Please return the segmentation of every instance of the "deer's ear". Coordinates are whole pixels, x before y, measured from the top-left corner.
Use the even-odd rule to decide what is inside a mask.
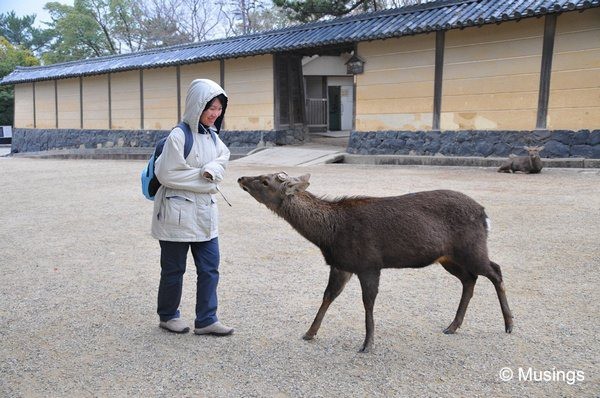
[[[542,151],[544,148],[544,146],[542,146],[537,149],[540,151]]]
[[[309,186],[309,182],[310,174],[308,174],[298,177],[291,177],[284,183],[285,195],[288,196],[292,195],[298,192],[304,191]]]
[[[308,173],[303,175],[299,177],[298,178],[298,179],[307,183],[308,183],[309,180],[311,175],[312,174]]]

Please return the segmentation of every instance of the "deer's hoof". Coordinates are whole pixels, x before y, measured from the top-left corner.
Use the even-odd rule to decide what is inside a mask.
[[[446,328],[443,332],[445,334],[455,334],[455,333],[458,328],[458,327],[453,324],[452,324]]]
[[[307,333],[305,334],[304,334],[302,338],[303,338],[303,340],[309,341],[314,339],[315,335],[312,335]]]

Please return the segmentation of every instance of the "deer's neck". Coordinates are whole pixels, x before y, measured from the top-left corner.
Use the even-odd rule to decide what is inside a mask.
[[[319,247],[330,244],[335,230],[336,211],[329,202],[322,200],[307,192],[303,192],[289,197],[284,200],[277,213],[283,218],[304,237]]]

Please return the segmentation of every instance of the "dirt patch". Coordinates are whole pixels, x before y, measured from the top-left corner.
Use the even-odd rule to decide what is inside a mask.
[[[375,309],[375,352],[366,355],[357,353],[364,336],[364,315],[358,281],[354,277],[328,313],[314,342],[301,339],[317,311],[329,273],[318,249],[237,186],[237,177],[279,171],[275,168],[231,164],[222,189],[234,207],[220,203],[222,249],[219,317],[237,330],[229,339],[169,334],[159,328],[155,308],[159,269],[159,246],[149,235],[152,204],[140,194],[139,177],[144,161],[1,159],[0,262],[4,276],[1,291],[0,395],[5,396],[353,396],[594,396],[600,389],[597,373],[600,344],[597,332],[599,318],[600,214],[600,173],[596,170],[546,169],[539,175],[506,175],[489,168],[378,166],[337,164],[285,169],[291,176],[312,172],[310,191],[332,197],[348,194],[382,196],[442,188],[461,190],[483,204],[491,218],[490,257],[502,266],[509,303],[516,319],[513,335],[504,334],[500,308],[491,282],[480,277],[462,328],[452,337],[441,333],[453,318],[460,296],[461,284],[437,264],[422,270],[384,270]],[[189,258],[181,313],[191,322],[193,318],[195,269]],[[502,381],[500,371],[507,367],[513,372],[513,380]]]

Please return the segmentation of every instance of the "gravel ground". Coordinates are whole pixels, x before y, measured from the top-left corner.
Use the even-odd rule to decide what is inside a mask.
[[[480,277],[462,328],[452,337],[441,333],[453,318],[460,296],[461,284],[437,264],[421,270],[384,270],[375,309],[375,349],[371,354],[358,354],[364,335],[364,316],[358,280],[354,278],[328,312],[317,338],[309,343],[300,339],[316,314],[329,273],[318,249],[237,186],[237,177],[279,171],[272,167],[231,164],[222,188],[234,207],[221,203],[221,246],[220,319],[237,329],[233,336],[225,338],[169,334],[159,328],[155,308],[159,271],[159,246],[149,235],[151,204],[138,192],[142,161],[77,160],[42,160],[0,157],[0,264],[5,280],[0,286],[0,376],[0,397],[168,396],[221,397],[464,396],[600,396],[600,340],[598,336],[600,291],[600,170],[546,169],[539,175],[508,175],[486,168],[395,167],[334,164],[284,170],[293,175],[312,172],[310,191],[332,197],[345,194],[381,196],[448,187],[469,194],[485,206],[493,224],[489,242],[491,259],[502,265],[509,303],[516,319],[513,334],[505,335],[500,308],[491,282]],[[190,258],[185,280],[182,314],[193,321],[195,271]],[[503,382],[499,373],[505,366],[513,370],[513,380]],[[527,380],[528,374],[543,380]]]

